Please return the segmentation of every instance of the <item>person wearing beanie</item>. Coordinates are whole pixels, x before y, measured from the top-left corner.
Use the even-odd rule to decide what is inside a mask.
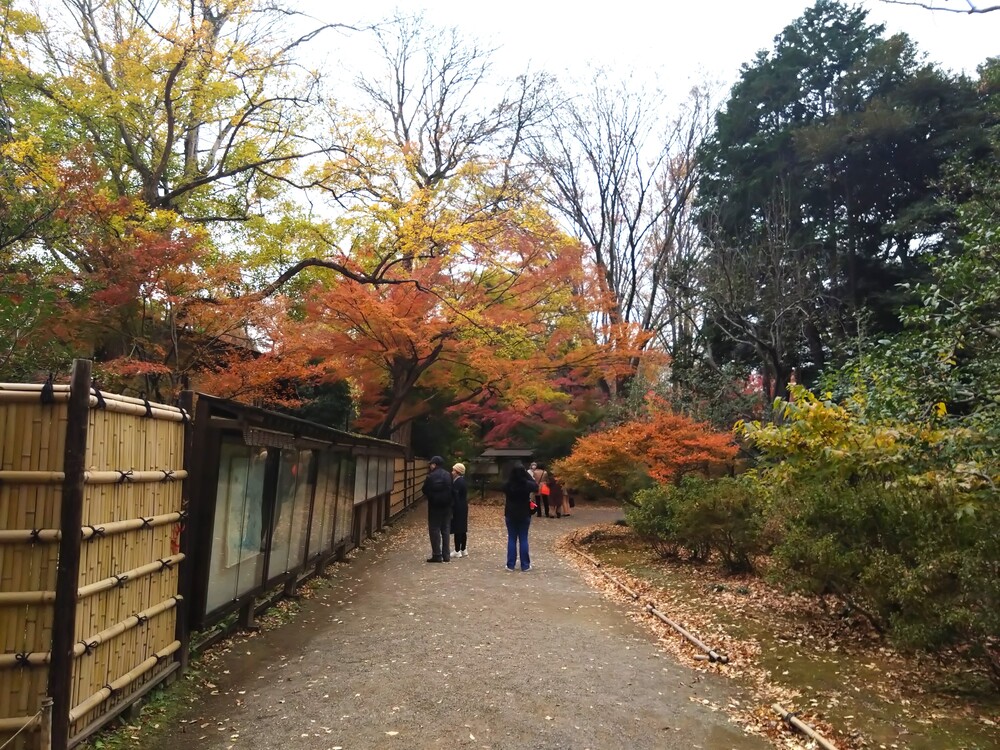
[[[466,469],[463,463],[455,463],[452,468],[452,478],[453,510],[451,526],[451,530],[454,535],[454,555],[459,558],[467,557],[468,505],[467,487],[465,477]]]
[[[422,487],[422,491],[428,502],[428,528],[432,551],[432,556],[426,561],[430,563],[450,562],[450,526],[453,504],[451,476],[445,468],[443,459],[439,456],[433,456],[429,462],[429,470]]]

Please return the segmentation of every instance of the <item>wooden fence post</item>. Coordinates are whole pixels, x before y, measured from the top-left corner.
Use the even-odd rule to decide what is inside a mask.
[[[40,732],[40,750],[52,750],[52,710],[53,702],[52,698],[47,696],[41,701]]]
[[[182,508],[186,515],[180,535],[180,551],[186,556],[179,566],[178,592],[182,597],[177,606],[176,615],[175,638],[182,644],[177,654],[181,672],[186,671],[189,662],[190,634],[190,618],[193,570],[194,566],[191,552],[192,548],[192,535],[186,527],[190,527],[194,513],[191,502],[193,485],[195,480],[192,474],[194,451],[194,391],[187,390],[180,393],[179,407],[188,415],[184,422],[183,459],[183,467],[188,476],[183,480],[182,499]]]
[[[64,460],[64,476],[60,512],[60,538],[52,636],[51,659],[49,667],[48,693],[52,700],[52,723],[51,742],[52,750],[66,750],[69,741],[73,662],[73,649],[79,579],[80,554],[86,453],[90,413],[91,361],[74,360],[68,406]]]

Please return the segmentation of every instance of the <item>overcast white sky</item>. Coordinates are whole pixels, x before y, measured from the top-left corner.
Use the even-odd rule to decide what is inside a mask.
[[[588,64],[649,73],[655,70],[667,89],[686,91],[692,83],[707,79],[729,84],[734,81],[741,63],[749,61],[758,49],[771,47],[775,35],[813,3],[803,0],[604,0],[503,0],[479,3],[469,0],[366,0],[348,5],[320,0],[300,0],[302,7],[314,6],[314,15],[325,20],[364,22],[387,17],[396,7],[406,14],[423,10],[427,19],[436,25],[456,26],[501,48],[497,62],[515,72],[530,67],[555,73],[585,76]],[[865,0],[872,21],[886,23],[888,32],[905,31],[930,58],[949,69],[973,71],[987,57],[1000,54],[1000,12],[976,15],[935,12]]]

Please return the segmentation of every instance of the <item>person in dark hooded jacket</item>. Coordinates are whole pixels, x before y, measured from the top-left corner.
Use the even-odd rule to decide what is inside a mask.
[[[532,495],[538,491],[538,484],[524,466],[519,462],[512,467],[509,477],[503,486],[505,497],[505,518],[508,534],[508,542],[506,568],[509,572],[515,570],[519,547],[521,571],[531,571],[531,565],[528,542],[528,531],[530,526],[532,512],[531,507]]]
[[[443,458],[434,455],[429,462],[429,472],[423,483],[422,491],[428,502],[428,528],[433,555],[426,561],[430,563],[450,562],[450,527],[453,505],[451,474],[444,468]]]

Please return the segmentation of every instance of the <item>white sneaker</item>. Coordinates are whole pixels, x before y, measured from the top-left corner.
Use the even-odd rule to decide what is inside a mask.
[[[462,555],[463,557],[467,557],[468,555],[468,550],[466,549],[462,551]]]

